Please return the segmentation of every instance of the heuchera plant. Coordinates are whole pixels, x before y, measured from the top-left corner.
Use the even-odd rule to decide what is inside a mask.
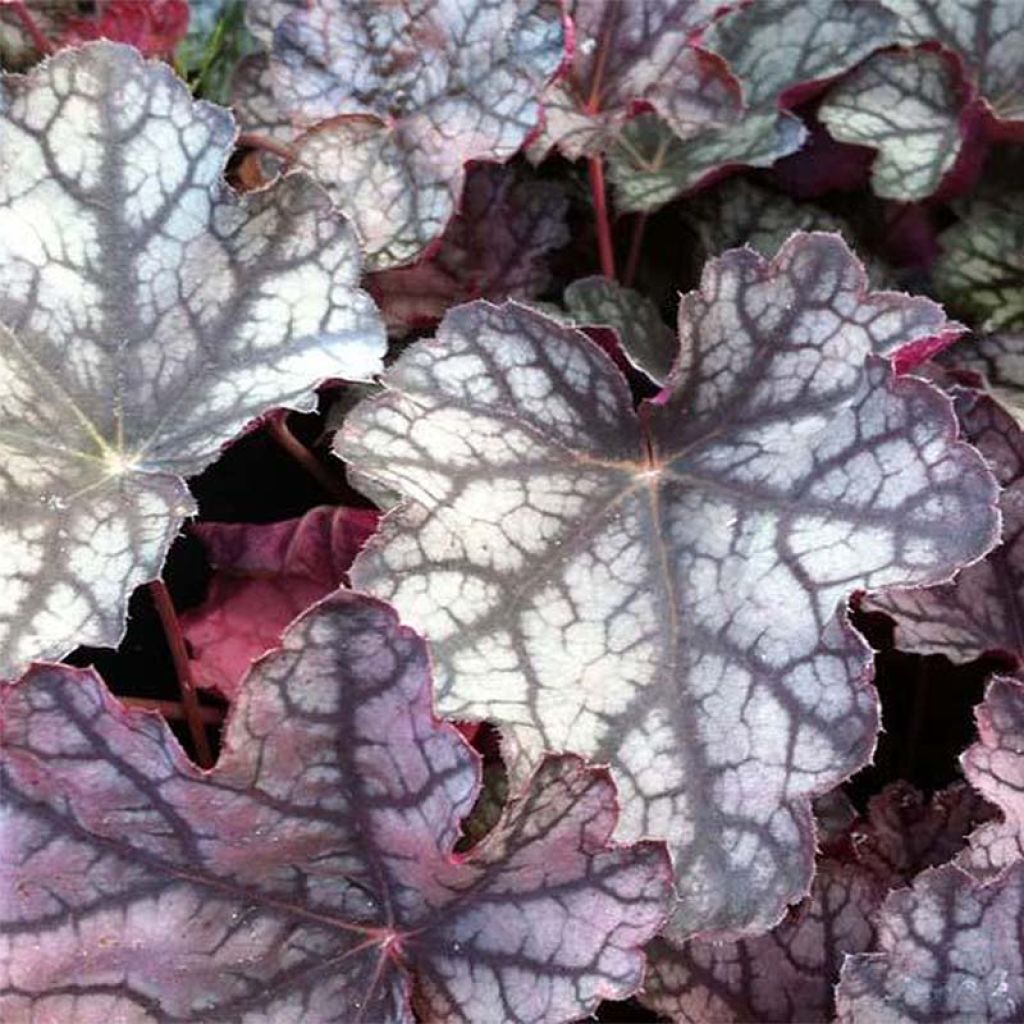
[[[319,0],[0,0],[0,1020],[5,1024],[430,1024],[581,1021],[1014,1022],[1024,1015],[1024,10],[1018,0],[382,0],[366,3]]]

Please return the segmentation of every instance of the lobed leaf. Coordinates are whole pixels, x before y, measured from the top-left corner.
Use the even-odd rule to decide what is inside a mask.
[[[168,547],[193,505],[182,476],[197,473],[252,419],[274,405],[310,409],[315,384],[328,377],[366,378],[379,369],[385,334],[371,302],[357,287],[359,262],[355,240],[322,191],[303,176],[288,177],[276,188],[239,199],[221,178],[236,132],[228,112],[193,100],[168,66],[146,63],[130,48],[102,42],[58,54],[27,76],[3,79],[0,94],[0,496],[3,512],[0,528],[0,677],[13,675],[28,659],[61,657],[77,644],[113,645],[120,639],[128,596],[135,585],[157,576]]]
[[[453,1021],[564,1021],[585,1015],[603,996],[627,996],[642,979],[642,948],[663,921],[669,893],[667,857],[659,843],[609,847],[617,809],[608,774],[571,757],[547,758],[484,843],[462,856],[452,855],[460,824],[479,792],[478,760],[453,727],[432,718],[427,648],[384,604],[344,592],[321,603],[287,630],[282,649],[262,660],[247,679],[229,717],[220,762],[206,774],[190,764],[160,719],[123,709],[92,673],[63,666],[36,666],[17,685],[3,688],[3,867],[0,871],[0,1014],[6,1020],[73,1019],[78,1024],[180,1020],[227,1021],[410,1022]]]
[[[907,201],[921,200],[935,193],[956,162],[961,146],[961,113],[964,100],[955,65],[943,53],[927,51],[886,52],[874,56],[830,92],[817,114],[835,138],[846,143],[872,146],[879,151],[870,175],[874,192],[881,197]]]
[[[781,108],[808,96],[882,46],[894,41],[897,19],[876,0],[775,0],[737,7],[711,25],[703,37],[705,46],[723,58],[742,86],[744,116],[724,125],[713,125],[683,143],[672,130],[671,125],[648,114],[627,124],[609,154],[609,174],[615,185],[618,205],[622,210],[651,210],[736,166],[766,167],[799,149],[808,135],[799,118]]]
[[[377,513],[366,509],[318,506],[301,517],[272,524],[233,524],[206,522],[195,525],[192,530],[201,539],[215,571],[203,604],[180,614],[179,621],[192,656],[194,674],[199,685],[218,689],[226,698],[233,699],[252,662],[278,645],[284,627],[326,594],[347,583],[347,573],[357,553],[377,526]]]
[[[455,5],[432,0],[401,0],[387,5],[267,0],[253,5],[250,24],[257,37],[274,39],[269,62],[249,65],[238,85],[241,108],[278,128],[289,123],[299,135],[295,142],[298,162],[317,177],[355,224],[374,269],[410,262],[443,232],[461,191],[466,161],[503,160],[514,154],[539,122],[539,93],[562,64],[566,39],[558,0],[479,0]]]
[[[450,307],[475,298],[530,298],[544,291],[552,280],[546,256],[570,242],[570,235],[566,219],[569,204],[566,190],[556,182],[537,179],[510,165],[475,164],[468,169],[460,209],[447,226],[436,251],[413,266],[381,271],[370,276],[367,284],[389,326],[398,330],[436,323]]]
[[[694,36],[714,18],[718,0],[634,0],[628,4],[612,0],[574,0],[570,8],[576,43],[572,63],[565,76],[548,88],[544,96],[545,121],[540,136],[531,144],[535,157],[542,158],[554,147],[571,160],[606,151],[640,102],[657,110],[676,137],[686,138],[711,125],[725,125],[735,121],[740,112],[739,88],[725,61],[694,45]]]
[[[1024,1000],[1024,962],[1019,938],[1024,920],[1024,864],[1019,863],[989,886],[983,886],[952,865],[924,872],[910,888],[892,892],[883,906],[879,920],[880,952],[852,956],[845,961],[837,991],[838,1019],[842,1024],[935,1024],[972,1021],[1009,1022],[1019,1020],[1019,1008]]]
[[[649,947],[643,999],[648,1006],[682,1024],[724,1024],[737,1021],[805,1023],[834,1020],[834,989],[844,957],[873,950],[875,942],[874,920],[889,890],[906,884],[925,867],[945,863],[964,847],[969,829],[992,814],[987,804],[964,783],[950,787],[927,800],[908,783],[890,785],[870,801],[867,816],[859,818],[838,790],[815,802],[820,853],[810,894],[768,934],[725,942],[697,937],[683,944],[659,937]]]
[[[868,610],[884,612],[895,620],[895,643],[899,649],[919,654],[942,654],[956,662],[968,662],[990,652],[1002,652],[1024,664],[1024,620],[1020,614],[1024,595],[1024,435],[1018,422],[987,394],[956,387],[952,395],[963,435],[982,453],[1002,488],[999,501],[1002,514],[1001,544],[983,560],[964,568],[952,582],[925,589],[891,590],[879,595],[868,595],[861,604]]]
[[[1014,138],[1024,127],[1024,8],[1014,0],[973,0],[960,4],[936,4],[928,0],[885,0],[886,5],[899,16],[898,41],[905,45],[938,44],[946,51],[956,55],[968,74],[1000,131]]]
[[[1018,863],[1024,858],[1024,722],[1024,685],[1017,679],[997,676],[988,684],[984,702],[975,709],[980,741],[967,750],[961,758],[964,773],[976,789],[1003,812],[1003,821],[985,824],[971,836],[971,847],[960,857],[958,863],[983,880],[989,880],[1001,871]]]
[[[809,897],[768,934],[730,941],[694,939],[682,945],[660,937],[648,946],[648,968],[641,1001],[676,1024],[728,1024],[732,1022],[814,1024],[833,1021],[833,990],[844,956],[871,950],[875,936],[873,917],[886,896],[887,886],[865,867],[828,858],[819,861]]]
[[[795,234],[770,263],[749,250],[732,251],[707,266],[700,291],[684,296],[680,310],[681,358],[664,393],[635,414],[622,376],[584,336],[521,306],[475,303],[449,312],[435,339],[412,346],[386,374],[384,394],[357,407],[338,436],[335,450],[352,464],[355,484],[384,505],[395,490],[405,496],[352,567],[353,584],[392,601],[431,638],[439,676],[439,707],[447,715],[496,719],[508,728],[507,750],[519,777],[543,750],[574,749],[611,762],[625,797],[622,835],[666,835],[674,849],[679,896],[675,932],[769,928],[809,883],[813,846],[807,798],[830,788],[869,758],[877,721],[868,650],[839,610],[852,590],[907,582],[937,583],[991,548],[998,530],[994,482],[979,455],[958,442],[948,401],[923,380],[897,379],[876,352],[897,356],[951,330],[938,307],[926,299],[866,291],[862,270],[837,236]]]

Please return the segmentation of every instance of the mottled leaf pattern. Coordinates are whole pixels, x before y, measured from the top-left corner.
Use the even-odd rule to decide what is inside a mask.
[[[436,339],[410,348],[387,373],[383,395],[356,408],[338,437],[337,451],[353,465],[357,485],[384,503],[393,488],[405,496],[353,566],[353,584],[393,601],[431,639],[438,665],[441,710],[457,717],[493,717],[507,726],[518,773],[545,749],[574,749],[612,762],[624,797],[623,835],[669,835],[674,848],[680,893],[675,930],[769,927],[807,886],[811,866],[807,796],[829,788],[868,758],[876,722],[867,649],[836,612],[852,589],[939,581],[992,547],[997,531],[994,483],[979,456],[954,440],[955,425],[947,400],[922,380],[894,378],[887,363],[869,352],[893,353],[948,330],[937,305],[894,293],[866,294],[863,272],[837,236],[796,234],[770,264],[749,250],[735,250],[707,266],[700,291],[684,297],[680,312],[681,356],[667,394],[635,415],[621,375],[585,337],[523,307],[471,304],[449,313]]]
[[[844,955],[869,951],[875,936],[872,919],[888,892],[885,884],[864,867],[829,858],[818,862],[810,897],[767,935],[731,941],[692,940],[684,945],[658,938],[648,947],[648,970],[642,997],[644,1003],[677,1024],[728,1024],[732,1022],[814,1024],[833,1020],[833,990]]]
[[[1021,176],[1024,172],[1024,161],[1017,159],[998,166],[997,171],[971,196],[954,204],[960,220],[940,235],[942,251],[933,269],[936,291],[946,304],[988,331],[1024,329],[1024,187]]]
[[[905,45],[937,43],[961,59],[994,118],[1011,133],[1019,133],[1024,126],[1024,7],[1016,0],[968,0],[962,3],[936,3],[931,0],[885,0],[886,5],[900,16],[899,41]]]
[[[283,627],[329,592],[346,583],[348,571],[359,549],[377,526],[377,513],[365,509],[319,506],[299,518],[271,524],[198,523],[192,530],[202,541],[215,572],[203,604],[180,614],[180,623],[193,659],[193,671],[198,685],[217,688],[226,697],[233,698],[252,661],[278,645]]]
[[[59,658],[78,643],[115,644],[122,633],[125,604],[134,585],[157,576],[166,550],[193,505],[180,475],[197,473],[253,418],[274,405],[311,408],[313,386],[326,377],[364,378],[378,370],[386,339],[370,299],[356,288],[360,264],[355,240],[320,189],[303,177],[290,177],[273,189],[239,200],[222,181],[222,170],[236,132],[227,111],[194,101],[167,66],[146,63],[130,48],[97,42],[77,51],[65,51],[25,77],[4,79],[0,100],[0,499],[0,678],[31,658]]]
[[[546,290],[551,280],[547,256],[571,240],[566,218],[569,203],[565,188],[558,183],[536,179],[514,165],[476,164],[468,170],[460,211],[449,223],[436,252],[411,267],[390,269],[371,275],[367,285],[381,309],[389,328],[400,329],[436,323],[449,307],[476,298],[530,298]]]
[[[681,209],[680,215],[699,237],[702,261],[717,255],[728,249],[746,245],[764,254],[774,254],[794,231],[829,231],[840,233],[852,248],[856,239],[851,226],[844,218],[813,204],[796,202],[784,194],[738,177],[729,180],[696,196]],[[891,285],[894,274],[878,259],[870,255],[864,260],[869,279],[876,286]]]
[[[897,890],[889,896],[879,916],[880,952],[854,956],[845,961],[837,994],[840,1024],[965,1024],[969,1022],[1004,1024],[1019,1021],[1024,998],[1024,863],[1019,863],[989,886],[983,887],[956,867],[948,866],[924,872],[911,888]]]
[[[969,662],[985,653],[1002,651],[1024,664],[1024,462],[1024,434],[1016,420],[987,394],[961,388],[954,390],[955,406],[963,434],[984,456],[1001,484],[1002,542],[986,559],[964,569],[953,582],[927,589],[895,590],[863,600],[864,608],[888,613],[896,621],[895,642],[900,649],[920,654],[942,654],[958,662]]]
[[[892,784],[870,801],[868,814],[861,820],[837,792],[814,802],[821,850],[810,895],[767,935],[725,942],[697,938],[683,944],[657,938],[648,948],[649,964],[644,989],[643,1002],[674,1021],[701,1024],[749,1021],[753,1024],[829,1022],[834,1019],[834,988],[845,956],[872,951],[875,940],[874,919],[889,890],[907,884],[924,868],[948,862],[963,847],[972,825],[991,816],[991,808],[964,783],[958,784],[927,799],[907,783]]]
[[[194,768],[156,716],[126,712],[91,673],[62,666],[39,666],[3,693],[4,870],[0,877],[0,1016],[5,1020],[59,1020],[85,1024],[176,1020],[412,1023],[411,999],[422,1021],[564,1021],[584,1016],[603,995],[625,996],[642,980],[642,944],[656,932],[667,907],[669,866],[660,844],[607,847],[617,811],[608,774],[570,757],[546,759],[485,842],[459,858],[451,850],[480,787],[476,758],[454,728],[432,718],[427,647],[386,608],[368,598],[343,593],[321,604],[287,631],[282,650],[263,659],[245,683],[230,717],[220,762],[207,774]]]
[[[961,109],[963,101],[955,67],[946,55],[929,51],[878,53],[830,92],[818,115],[833,136],[843,142],[872,146],[878,150],[871,177],[874,192],[881,197],[909,201],[923,199],[935,193],[956,160],[961,145]]]
[[[609,152],[609,177],[614,186],[617,207],[624,212],[649,212],[715,178],[727,170],[741,166],[768,167],[782,154],[794,152],[802,145],[806,132],[799,119],[774,113],[754,113],[747,114],[733,129],[709,133],[684,141],[679,139],[657,115],[644,113],[626,123]]]
[[[385,5],[312,0],[303,4],[276,1],[254,5],[250,24],[259,38],[273,40],[269,63],[251,64],[237,84],[242,112],[254,112],[260,126],[289,124],[303,133],[296,142],[299,164],[311,170],[355,223],[372,265],[378,269],[411,261],[444,230],[462,190],[464,163],[473,159],[504,160],[514,153],[538,124],[540,91],[563,62],[565,45],[562,15],[557,0],[474,0],[460,5],[440,0],[403,0]]]
[[[601,276],[595,276],[575,281],[566,288],[563,301],[571,317],[579,326],[604,326],[614,330],[620,347],[629,363],[659,385],[665,382],[678,353],[679,343],[676,333],[666,325],[657,307],[643,295]]]
[[[799,149],[808,134],[798,118],[779,108],[848,70],[874,50],[894,40],[897,19],[876,0],[773,0],[737,7],[710,27],[703,37],[705,46],[723,58],[742,86],[745,116],[726,125],[703,131],[682,145],[668,125],[651,116],[628,125],[610,151],[610,172],[620,207],[630,210],[651,210],[733,166],[765,167]]]
[[[1003,821],[986,824],[971,836],[970,848],[961,856],[959,863],[980,878],[989,879],[1002,870],[1024,859],[1024,686],[1019,679],[995,677],[988,686],[984,702],[975,709],[980,741],[967,750],[962,758],[964,772],[974,787],[1003,812]]]

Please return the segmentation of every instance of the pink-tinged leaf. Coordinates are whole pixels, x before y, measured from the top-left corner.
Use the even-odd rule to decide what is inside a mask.
[[[875,936],[872,920],[888,891],[884,882],[856,863],[826,858],[818,862],[810,896],[767,935],[732,941],[692,940],[682,945],[658,938],[648,948],[648,970],[641,998],[644,1004],[678,1024],[730,1024],[736,1022],[812,1024],[833,1021],[833,992],[844,956],[871,950]]]
[[[1024,619],[1020,610],[1024,607],[1024,435],[1017,420],[987,394],[957,387],[954,391],[954,404],[963,435],[982,453],[1003,489],[999,501],[1003,519],[1001,544],[983,560],[964,569],[953,582],[925,589],[893,590],[864,598],[865,609],[884,612],[896,621],[895,638],[897,648],[919,654],[941,654],[957,662],[968,662],[988,652],[1003,652],[1024,665]]]
[[[688,138],[710,125],[724,126],[737,120],[741,107],[739,87],[723,59],[694,46],[694,36],[714,15],[720,4],[715,0],[577,0],[570,6],[575,38],[574,58],[565,76],[549,88],[544,97],[545,120],[541,134],[532,145],[534,155],[541,158],[554,147],[571,160],[605,151],[640,103],[655,108],[677,138]]]
[[[667,124],[650,115],[626,125],[609,154],[611,176],[620,208],[627,210],[650,210],[739,166],[766,167],[799,149],[808,135],[800,120],[782,108],[805,98],[874,51],[894,40],[897,19],[876,0],[774,0],[738,7],[714,23],[703,36],[703,44],[723,58],[743,88],[744,116],[722,126],[712,126],[682,143]]]
[[[322,0],[298,3],[256,3],[250,15],[255,32],[266,39],[273,27],[269,65],[249,68],[237,85],[241,110],[255,112],[260,125],[290,123],[300,135],[295,142],[298,163],[312,172],[356,225],[371,265],[377,270],[411,261],[443,232],[462,190],[465,164],[471,160],[504,160],[516,152],[540,121],[539,93],[565,60],[565,32],[558,0],[477,0],[455,5],[432,0],[400,0],[383,8],[375,4],[338,3]]]
[[[485,841],[461,858],[451,852],[480,787],[477,759],[455,729],[432,718],[427,648],[385,605],[344,592],[326,600],[288,629],[282,650],[262,659],[242,687],[226,728],[222,758],[209,773],[194,768],[158,717],[124,710],[90,671],[40,665],[3,692],[3,864],[0,874],[2,927],[0,1016],[6,1021],[71,1020],[83,1024],[149,1020],[371,1022],[413,1022],[411,1002],[423,1022],[484,1020],[554,1022],[583,1017],[603,996],[623,997],[639,985],[645,960],[641,948],[663,921],[670,890],[668,860],[660,843],[608,846],[617,811],[608,773],[570,757],[546,759]]]
[[[957,1024],[983,1022],[1011,1024],[1020,1021],[1024,997],[1024,862],[986,887],[952,865],[926,871],[909,888],[895,891],[887,898],[879,917],[879,952],[854,956],[845,960],[837,993],[838,1020],[843,1024]]]
[[[25,76],[0,80],[0,506],[0,677],[11,677],[33,658],[59,658],[79,644],[114,645],[121,638],[128,596],[137,584],[157,577],[168,547],[193,505],[182,477],[200,472],[254,418],[277,405],[309,410],[315,402],[315,385],[329,377],[368,378],[378,369],[387,341],[372,300],[357,288],[360,271],[356,240],[323,191],[302,175],[289,176],[274,188],[241,199],[224,184],[223,170],[237,133],[228,111],[195,101],[167,65],[145,62],[135,50],[101,41],[57,54]]]
[[[657,307],[643,295],[603,276],[594,276],[572,282],[565,290],[564,303],[574,322],[581,327],[606,327],[614,333],[614,343],[629,365],[639,370],[655,383],[663,385],[678,354],[679,342],[677,334],[665,324]]]
[[[76,17],[67,21],[58,45],[75,46],[98,39],[106,39],[131,45],[147,56],[169,57],[187,34],[189,22],[189,4],[186,0],[101,0],[90,17]]]
[[[835,139],[878,149],[871,176],[873,191],[881,197],[908,201],[924,199],[936,192],[956,163],[961,144],[961,124],[965,95],[954,61],[944,53],[919,50],[877,54],[831,91],[817,113]]]
[[[321,506],[299,518],[267,525],[251,524],[200,523],[192,529],[202,540],[215,571],[204,604],[180,614],[181,627],[192,653],[194,674],[199,685],[217,688],[226,698],[233,699],[252,661],[278,645],[285,626],[327,593],[347,583],[347,573],[357,553],[376,528],[378,515],[371,510]]]
[[[985,825],[971,836],[970,848],[959,859],[960,865],[984,880],[990,879],[1004,869],[1024,859],[1024,686],[1019,679],[995,677],[988,685],[983,703],[974,710],[980,739],[960,758],[965,774],[975,788],[1003,812],[1003,820]]]
[[[585,336],[521,306],[474,303],[449,312],[436,338],[410,347],[384,376],[385,392],[355,409],[338,435],[336,450],[353,466],[360,489],[384,504],[395,490],[405,497],[355,561],[353,584],[390,599],[431,639],[438,669],[441,710],[457,718],[495,718],[506,726],[512,772],[518,776],[546,750],[575,749],[611,762],[624,795],[622,835],[667,835],[675,851],[679,895],[675,932],[769,928],[808,886],[814,850],[808,797],[829,789],[869,758],[877,722],[868,649],[839,612],[851,590],[886,584],[939,582],[989,550],[998,536],[995,483],[977,452],[956,441],[950,402],[924,380],[896,377],[876,352],[891,354],[946,329],[943,311],[929,300],[866,291],[863,271],[838,236],[797,234],[770,263],[749,250],[733,250],[706,267],[701,288],[681,300],[681,358],[664,393],[636,414],[620,372]]]
[[[535,178],[513,165],[477,164],[468,169],[460,210],[448,225],[436,251],[413,266],[371,274],[366,286],[378,303],[389,328],[402,329],[436,323],[451,306],[474,299],[530,298],[546,290],[551,279],[547,263],[548,253],[569,243],[570,235],[566,219],[569,198],[560,184]]]
[[[993,121],[996,134],[1018,139],[1024,134],[1024,7],[1016,0],[974,0],[952,4],[936,3],[931,0],[885,0],[886,5],[900,17],[899,41],[905,45],[938,44],[959,58]]]
[[[814,801],[822,849],[810,895],[767,935],[725,942],[697,938],[682,944],[659,938],[648,949],[649,964],[642,998],[646,1004],[680,1024],[724,1024],[737,1021],[810,1023],[834,1020],[834,988],[845,956],[871,951],[875,938],[874,919],[890,888],[906,885],[922,869],[949,861],[965,845],[968,832],[979,821],[991,817],[991,807],[962,782],[927,801],[908,784],[898,783],[872,799],[866,819],[858,819],[851,806],[836,797]],[[829,816],[823,823],[819,813],[823,808]]]
[[[960,221],[940,235],[942,252],[933,269],[935,288],[942,301],[987,331],[1024,329],[1024,165],[1024,161],[1008,153],[993,161],[980,188],[953,205]]]

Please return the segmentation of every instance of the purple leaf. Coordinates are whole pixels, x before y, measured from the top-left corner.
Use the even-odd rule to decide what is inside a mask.
[[[888,584],[939,582],[992,547],[997,535],[994,482],[977,453],[957,442],[949,401],[923,380],[897,377],[872,351],[896,355],[950,329],[939,307],[925,299],[866,291],[863,271],[837,236],[795,234],[770,263],[749,250],[734,250],[706,266],[701,290],[683,297],[680,312],[681,359],[664,393],[635,414],[620,372],[586,337],[521,306],[475,303],[449,312],[435,339],[412,346],[387,372],[384,394],[355,408],[338,436],[335,449],[352,464],[359,488],[385,505],[395,490],[405,496],[352,567],[354,585],[391,598],[431,639],[438,669],[441,710],[455,717],[494,718],[506,725],[512,772],[520,777],[545,749],[575,749],[611,762],[624,795],[623,835],[668,835],[675,853],[679,895],[675,932],[769,928],[808,886],[813,850],[808,798],[830,788],[868,759],[877,723],[868,649],[839,611],[851,590]]]
[[[181,628],[192,652],[194,672],[199,685],[217,688],[226,698],[233,699],[253,660],[279,645],[284,627],[326,594],[347,582],[347,573],[357,553],[376,528],[378,515],[371,510],[321,506],[299,518],[267,525],[249,524],[200,523],[192,529],[202,540],[215,571],[203,605],[180,614]]]
[[[288,629],[282,650],[262,659],[242,687],[226,728],[221,759],[209,773],[194,768],[158,717],[124,710],[90,671],[40,665],[4,691],[2,924],[4,936],[0,1017],[105,1024],[112,1020],[413,1022],[411,1002],[423,1022],[476,1020],[556,1022],[584,1016],[603,996],[624,997],[639,984],[645,959],[640,948],[662,923],[669,893],[667,857],[660,843],[608,847],[617,809],[607,771],[587,768],[577,757],[547,758],[486,840],[464,856],[452,855],[460,824],[480,790],[477,759],[455,729],[432,718],[427,647],[386,606],[364,597],[343,593],[327,600]]]
[[[0,500],[0,677],[12,676],[32,658],[59,658],[79,644],[114,645],[121,638],[127,598],[137,584],[157,577],[167,549],[193,505],[182,476],[198,473],[253,419],[274,406],[311,409],[316,385],[327,377],[366,378],[378,370],[387,340],[369,296],[358,290],[359,260],[355,239],[324,193],[304,176],[290,176],[274,188],[240,199],[224,183],[222,171],[237,134],[229,112],[194,99],[166,65],[145,62],[129,47],[98,43],[56,55],[26,76],[0,80]]]
[[[851,830],[857,860],[877,878],[887,879],[890,887],[898,887],[909,882],[923,870],[947,863],[962,850],[972,829],[993,816],[993,808],[969,786],[961,782],[935,793],[928,799],[907,782],[899,781],[888,786],[870,801],[866,819]]]
[[[653,382],[663,386],[678,354],[679,342],[676,333],[665,324],[657,307],[643,295],[602,276],[594,276],[573,281],[565,290],[564,302],[575,323],[582,327],[607,327],[614,333],[616,346],[624,355],[629,365],[639,370]]]
[[[1019,679],[996,677],[988,684],[984,702],[975,709],[980,741],[967,750],[961,759],[965,774],[975,788],[1003,811],[1003,820],[985,825],[972,835],[970,848],[961,856],[959,863],[977,877],[988,880],[1006,867],[1020,862],[1024,856],[1024,725],[1024,686]]]
[[[565,189],[557,183],[531,177],[513,165],[478,164],[468,169],[460,211],[449,223],[436,251],[411,267],[387,270],[371,275],[367,283],[390,328],[399,330],[436,323],[451,306],[476,298],[530,298],[544,291],[552,280],[547,263],[548,253],[569,243],[570,235],[566,220],[568,200]]]
[[[844,860],[827,858],[819,860],[810,896],[768,934],[734,941],[692,940],[682,945],[658,938],[648,948],[648,970],[641,999],[645,1004],[679,1024],[729,1024],[733,1022],[813,1024],[833,1020],[833,991],[844,955],[869,951],[876,937],[872,920],[887,894],[887,886],[866,868]]]
[[[1020,937],[1024,922],[1024,864],[1018,863],[999,879],[984,887],[952,865],[927,871],[916,880],[912,888],[894,891],[886,900],[879,918],[879,952],[847,958],[836,994],[840,1024],[934,1024],[975,1021],[1012,1023],[1020,1020],[1020,1009],[1024,1002],[1024,955]]]
[[[739,87],[724,61],[694,45],[695,34],[712,19],[719,5],[718,0],[577,0],[570,6],[575,35],[574,57],[565,77],[552,85],[544,95],[545,120],[542,132],[531,147],[536,158],[543,158],[553,147],[572,160],[606,151],[639,103],[657,110],[676,137],[686,138],[711,125],[722,126],[734,122],[740,113]]]
[[[268,68],[260,63],[248,68],[239,82],[237,96],[243,111],[253,111],[260,125],[290,123],[301,136],[295,141],[299,165],[311,170],[356,225],[372,267],[380,269],[412,261],[443,232],[462,189],[465,163],[471,160],[503,160],[514,154],[539,123],[539,93],[563,62],[566,47],[563,20],[558,0],[476,0],[452,5],[430,0],[399,0],[382,8],[375,4],[336,3],[320,0],[301,3],[257,3],[249,16],[257,35],[274,40]]]
[[[610,154],[609,175],[615,184],[617,202],[623,210],[650,210],[739,166],[765,167],[800,148],[808,134],[798,118],[782,109],[807,98],[875,50],[894,41],[897,22],[892,13],[873,0],[774,0],[738,7],[714,23],[703,36],[704,45],[724,59],[742,86],[744,115],[725,125],[712,125],[684,143],[674,137],[671,126],[649,115],[626,125]]]
[[[957,387],[953,392],[956,411],[964,437],[977,447],[988,463],[1003,489],[999,500],[1003,518],[1001,544],[983,560],[964,569],[952,582],[926,589],[893,590],[866,597],[862,603],[865,609],[886,613],[896,621],[895,640],[897,648],[919,654],[942,654],[957,662],[968,662],[988,652],[1003,652],[1024,664],[1024,621],[1021,616],[1021,603],[1024,599],[1024,435],[1017,421],[987,394]]]

